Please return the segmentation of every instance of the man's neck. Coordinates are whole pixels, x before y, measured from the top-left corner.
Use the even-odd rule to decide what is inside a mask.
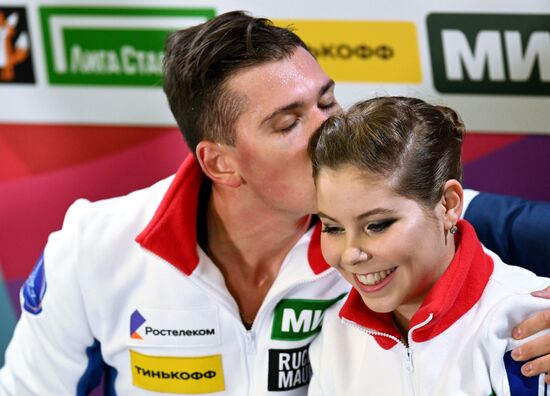
[[[309,228],[310,216],[295,217],[271,210],[257,202],[251,202],[222,194],[213,186],[210,196],[206,216],[208,254],[223,274],[228,289],[237,302],[244,322],[251,322],[272,285],[287,254]]]

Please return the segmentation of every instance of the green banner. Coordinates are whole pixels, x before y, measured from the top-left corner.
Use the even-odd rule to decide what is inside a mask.
[[[202,23],[215,16],[215,9],[175,8],[153,8],[63,7],[43,6],[39,9],[42,28],[49,84],[55,85],[70,85],[101,86],[106,85],[123,86],[158,87],[162,81],[162,64],[164,43],[169,32]]]
[[[427,23],[433,75],[435,88],[442,93],[492,94],[511,95],[550,95],[550,15],[482,14],[451,14],[435,13],[428,16]]]

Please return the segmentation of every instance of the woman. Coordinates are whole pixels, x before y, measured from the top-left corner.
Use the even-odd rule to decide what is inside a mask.
[[[330,117],[311,140],[309,149],[317,191],[319,217],[323,223],[322,248],[324,258],[354,287],[343,306],[327,312],[321,336],[312,344],[310,355],[313,371],[309,395],[482,395],[537,395],[546,390],[543,376],[531,378],[521,377],[519,364],[511,359],[510,352],[519,342],[510,338],[511,324],[531,313],[548,306],[550,302],[530,297],[529,291],[547,286],[550,281],[525,270],[503,264],[496,256],[484,251],[471,225],[460,219],[463,201],[461,155],[464,126],[458,115],[450,108],[430,105],[419,99],[400,97],[381,97],[358,103],[344,114]]]

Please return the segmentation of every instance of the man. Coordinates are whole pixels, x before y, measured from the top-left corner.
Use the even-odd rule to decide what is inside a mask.
[[[319,246],[319,226],[315,222],[314,188],[306,148],[310,135],[330,115],[341,110],[334,96],[334,82],[326,75],[298,37],[287,30],[274,27],[268,21],[233,12],[171,35],[167,42],[165,90],[172,110],[194,156],[188,157],[174,177],[124,197],[93,203],[78,200],[68,211],[62,230],[51,235],[44,253],[22,291],[24,311],[6,356],[7,365],[0,373],[0,394],[86,394],[98,382],[102,371],[106,372],[106,387],[111,394],[142,395],[158,392],[188,394],[220,392],[225,395],[305,395],[310,372],[306,348],[319,330],[323,311],[345,294],[347,286],[322,258]],[[535,349],[539,352],[550,349],[544,339]],[[534,319],[534,326],[544,326],[544,321]]]

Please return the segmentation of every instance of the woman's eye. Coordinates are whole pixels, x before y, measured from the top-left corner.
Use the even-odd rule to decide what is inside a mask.
[[[322,229],[322,232],[325,233],[335,235],[333,234],[338,234],[344,231],[343,230],[343,229],[339,227],[330,226],[324,225]]]
[[[387,220],[368,224],[366,228],[368,232],[376,233],[380,233],[384,231],[392,225],[396,220],[392,219],[391,220]]]

